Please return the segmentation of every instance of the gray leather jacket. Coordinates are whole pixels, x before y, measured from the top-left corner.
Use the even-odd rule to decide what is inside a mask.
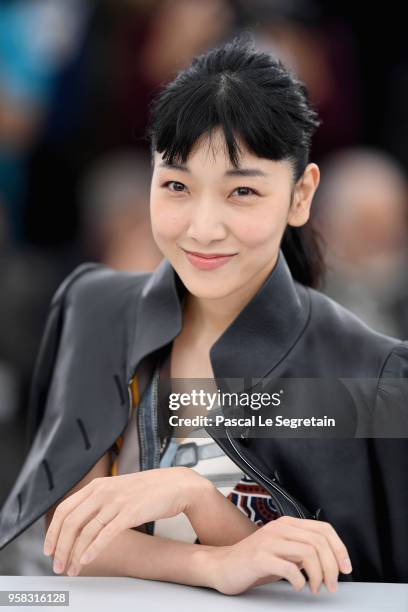
[[[136,370],[142,394],[151,376],[153,364],[152,356],[179,334],[182,324],[181,298],[185,287],[168,261],[164,258],[153,273],[120,272],[98,263],[82,263],[62,282],[52,299],[32,380],[28,429],[28,452],[18,477],[0,512],[0,550],[40,517],[83,477],[108,450],[127,425],[131,408],[129,384]],[[239,466],[268,490],[283,514],[325,520],[333,525],[348,548],[353,566],[352,580],[363,581],[408,582],[408,442],[406,438],[351,437],[340,439],[280,437],[250,438],[244,428],[234,432],[234,438],[210,427],[206,430]],[[318,291],[306,287],[293,280],[282,252],[277,264],[257,293],[211,348],[210,356],[215,378],[222,385],[224,379],[273,377],[331,379],[354,378],[362,400],[369,410],[384,414],[384,399],[394,394],[395,404],[404,416],[408,410],[401,387],[388,387],[387,378],[408,379],[408,342],[375,332],[349,311]],[[375,393],[360,384],[365,379],[375,380]],[[340,574],[340,580],[349,578]]]

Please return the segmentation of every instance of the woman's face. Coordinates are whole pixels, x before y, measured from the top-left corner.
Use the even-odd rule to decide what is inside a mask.
[[[156,151],[151,186],[150,210],[153,236],[164,257],[168,259],[189,291],[199,298],[223,298],[243,288],[260,286],[276,263],[281,239],[287,224],[302,225],[307,221],[312,198],[318,182],[319,172],[316,164],[309,164],[302,178],[293,187],[292,168],[289,161],[274,161],[254,156],[239,142],[242,152],[239,170],[234,169],[225,150],[225,141],[219,129],[213,136],[212,143],[202,137],[195,145],[184,168],[162,166],[162,155]],[[221,254],[234,256],[224,260],[225,264],[209,269],[193,263],[185,251],[193,251],[204,255]]]

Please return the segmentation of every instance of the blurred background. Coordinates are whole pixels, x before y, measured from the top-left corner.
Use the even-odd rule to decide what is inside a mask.
[[[48,303],[59,282],[82,261],[99,261],[121,270],[153,270],[162,259],[150,233],[149,208],[150,167],[148,143],[145,134],[149,101],[160,86],[175,78],[177,71],[188,65],[194,55],[231,38],[243,28],[252,28],[259,48],[275,52],[306,84],[323,121],[314,141],[311,159],[320,165],[321,181],[313,203],[313,215],[327,242],[326,256],[329,272],[322,291],[346,306],[379,331],[408,339],[408,188],[408,64],[405,21],[396,2],[388,2],[385,10],[348,1],[273,0],[0,0],[0,507],[7,496],[24,458],[27,400],[31,375],[43,330]],[[0,575],[53,575],[50,560],[42,554],[44,532],[43,517],[0,553]]]

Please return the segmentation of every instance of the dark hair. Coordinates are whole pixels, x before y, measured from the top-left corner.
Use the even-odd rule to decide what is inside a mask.
[[[287,69],[282,62],[271,54],[256,49],[251,31],[246,30],[228,42],[193,58],[190,66],[183,70],[153,98],[149,108],[150,116],[146,134],[150,140],[152,164],[155,150],[162,154],[166,162],[173,164],[175,160],[185,163],[196,140],[206,131],[211,139],[212,129],[220,126],[223,130],[231,163],[236,168],[239,163],[239,146],[234,137],[238,134],[249,150],[259,157],[275,160],[288,160],[292,162],[294,183],[301,177],[309,161],[311,138],[321,121],[309,102],[306,86]],[[325,273],[325,268],[319,242],[321,238],[310,221],[302,227],[287,226],[282,238],[281,247],[295,280],[313,287],[319,286]]]

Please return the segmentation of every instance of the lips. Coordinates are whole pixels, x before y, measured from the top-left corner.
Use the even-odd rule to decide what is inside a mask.
[[[187,258],[193,266],[201,270],[212,270],[221,266],[225,264],[231,260],[236,254],[205,254],[194,252],[190,252],[183,249],[185,253]]]
[[[201,258],[208,259],[223,257],[229,257],[233,255],[235,254],[224,254],[220,253],[214,254],[205,254],[197,252],[190,251],[186,251],[186,252]]]

